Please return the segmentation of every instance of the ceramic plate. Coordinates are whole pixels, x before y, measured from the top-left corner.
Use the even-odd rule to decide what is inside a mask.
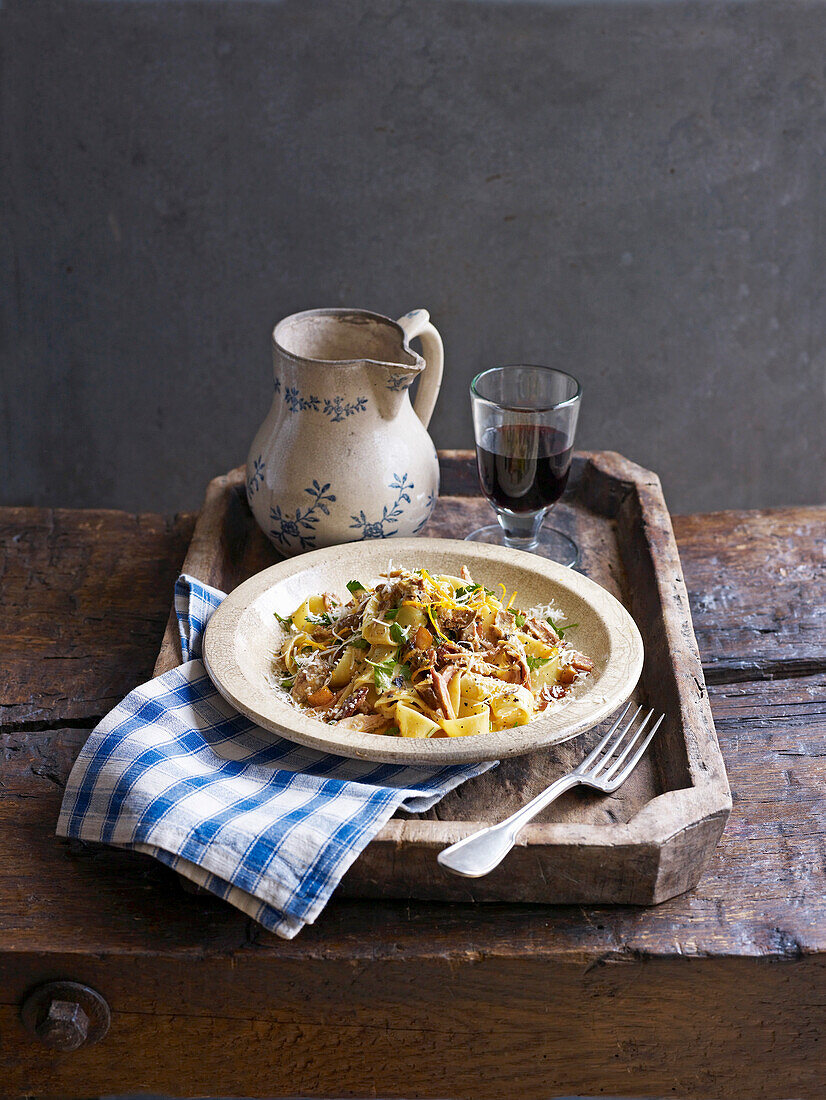
[[[225,599],[210,621],[204,639],[204,662],[219,691],[232,705],[262,727],[295,742],[340,755],[394,763],[450,764],[481,761],[518,755],[563,741],[599,723],[629,697],[640,676],[644,656],[641,636],[631,616],[613,596],[587,577],[534,555],[497,546],[454,540],[410,538],[346,544],[315,551],[270,567],[240,585]],[[345,582],[354,578],[374,584],[392,556],[393,566],[457,575],[464,563],[476,581],[492,589],[503,582],[508,592],[517,591],[516,604],[523,609],[552,602],[570,623],[578,624],[568,637],[574,646],[593,660],[595,668],[571,700],[522,727],[463,738],[408,739],[358,732],[313,718],[280,699],[270,686],[272,660],[284,637],[273,612],[287,617],[310,594],[329,591],[349,600]]]

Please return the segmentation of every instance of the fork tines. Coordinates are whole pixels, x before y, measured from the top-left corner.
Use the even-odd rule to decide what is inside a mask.
[[[661,715],[640,744],[640,741],[655,711],[651,708],[634,731],[634,725],[643,709],[639,706],[629,720],[622,724],[632,705],[630,701],[597,745],[584,759],[577,770],[603,785],[618,786],[624,781],[639,761],[665,717]],[[634,756],[629,757],[635,748]]]

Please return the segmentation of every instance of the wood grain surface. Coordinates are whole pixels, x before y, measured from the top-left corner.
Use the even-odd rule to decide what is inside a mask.
[[[3,600],[0,604],[0,666],[4,672],[0,719],[2,724],[94,719],[113,707],[136,683],[149,677],[153,664],[152,645],[169,616],[169,593],[191,537],[195,516],[139,516],[113,511],[82,511],[0,508],[0,544]]]
[[[684,558],[688,562],[687,581],[694,594],[692,609],[695,631],[702,648],[707,682],[725,683],[776,677],[797,677],[826,669],[826,531],[823,507],[800,507],[786,510],[719,513],[682,517],[675,522]]]
[[[826,507],[770,511],[674,520],[715,721],[732,788],[733,808],[726,831],[695,890],[655,907],[488,905],[334,899],[316,924],[292,941],[280,941],[218,900],[184,893],[172,872],[131,853],[66,844],[53,836],[63,783],[88,730],[114,699],[149,675],[168,610],[169,587],[183,557],[192,521],[105,513],[59,513],[13,509],[0,512],[4,543],[2,655],[4,662],[0,762],[0,1095],[88,1096],[138,1090],[175,1094],[537,1098],[567,1093],[767,1100],[819,1100],[826,1094],[824,974],[826,955],[826,800],[826,685],[822,589]],[[68,1055],[50,1053],[23,1030],[18,1015],[22,998],[38,982],[59,978],[88,982],[108,999],[113,1027],[103,1044]],[[118,611],[119,631],[103,622],[95,593],[104,593]],[[784,561],[775,571],[766,556],[776,541]]]
[[[291,966],[249,999],[237,997],[221,1012],[214,999],[203,1013],[124,1008],[115,1014],[104,1044],[63,1057],[59,1065],[41,1053],[22,1031],[14,1007],[0,1006],[0,1032],[17,1040],[6,1069],[36,1095],[50,1094],[58,1083],[70,1095],[85,1095],[103,1079],[116,1091],[160,1092],[174,1082],[177,1095],[370,1097],[546,1098],[563,1094],[699,1097],[756,1100],[822,1096],[822,1065],[816,1060],[818,1020],[805,1010],[796,1016],[783,1009],[786,1001],[818,1002],[826,972],[823,961],[810,959],[783,968],[764,963],[653,960],[645,966],[610,961],[589,969],[575,963],[524,958],[518,965],[476,955],[471,961],[419,960],[415,966],[380,961],[358,965],[329,961],[327,988],[306,985],[307,966]],[[334,990],[346,989],[346,1012]],[[190,981],[176,989],[188,1001]],[[137,983],[144,975],[126,962]],[[199,973],[207,977],[213,968],[198,964]],[[242,973],[255,971],[251,960]]]

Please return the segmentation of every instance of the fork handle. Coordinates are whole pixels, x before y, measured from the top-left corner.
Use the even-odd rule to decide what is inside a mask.
[[[481,877],[491,872],[504,858],[512,848],[522,827],[558,797],[581,781],[577,774],[573,773],[557,779],[538,795],[503,821],[476,832],[440,852],[437,857],[438,863],[454,873],[466,877]]]

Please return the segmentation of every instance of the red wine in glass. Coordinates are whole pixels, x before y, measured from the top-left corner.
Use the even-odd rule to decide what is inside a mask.
[[[578,545],[564,532],[545,524],[546,516],[560,498],[568,480],[582,389],[574,376],[560,369],[533,364],[513,364],[485,369],[472,380],[470,387],[471,405],[477,453],[477,467],[482,491],[496,512],[497,524],[480,527],[466,535],[467,540],[532,553],[571,568],[579,562]]]
[[[571,441],[565,434],[550,426],[526,424],[509,424],[487,427],[476,445],[478,471],[482,491],[494,506],[514,512],[534,512],[550,507],[561,497],[568,479],[572,453]]]

